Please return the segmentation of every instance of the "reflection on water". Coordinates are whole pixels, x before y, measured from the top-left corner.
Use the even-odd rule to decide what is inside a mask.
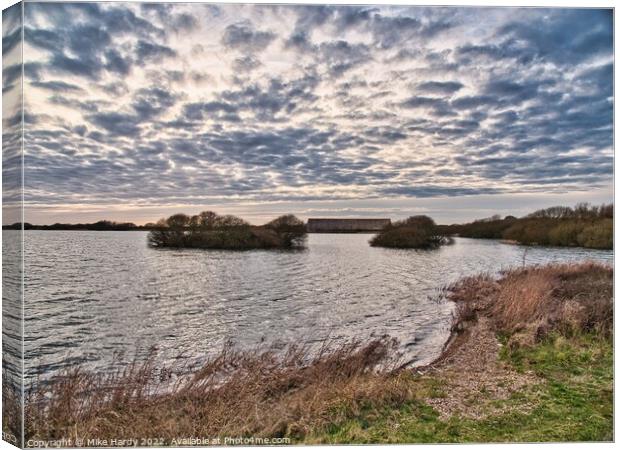
[[[292,342],[318,343],[328,338],[338,340],[388,335],[398,339],[404,356],[418,364],[427,362],[438,354],[447,336],[452,306],[437,300],[439,288],[463,276],[522,264],[524,248],[490,241],[457,238],[454,245],[431,251],[400,250],[373,248],[366,244],[371,235],[311,234],[305,251],[249,251],[155,250],[146,247],[146,232],[28,231],[25,235],[26,284],[25,295],[25,332],[26,370],[29,375],[52,373],[65,366],[79,362],[103,370],[109,370],[117,352],[125,352],[129,360],[139,348],[145,352],[153,345],[157,346],[162,364],[180,356],[199,359],[219,349],[227,339],[244,348],[252,348],[261,343]],[[612,251],[553,248],[529,248],[526,257],[527,264],[559,260],[601,260],[612,264]]]

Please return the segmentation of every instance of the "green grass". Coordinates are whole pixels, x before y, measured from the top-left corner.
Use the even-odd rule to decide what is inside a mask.
[[[541,383],[529,387],[522,392],[516,392],[509,399],[493,401],[492,405],[505,411],[479,420],[454,416],[442,421],[434,409],[424,403],[422,399],[429,396],[440,396],[446,387],[431,378],[411,377],[412,388],[419,390],[418,400],[393,408],[373,409],[370,405],[358,414],[355,419],[333,425],[327,430],[307,436],[306,441],[317,443],[419,443],[442,442],[486,442],[597,441],[613,440],[613,352],[611,340],[588,334],[567,338],[556,335],[530,349],[520,349],[511,353],[504,347],[500,357],[519,371],[532,371],[541,378]]]

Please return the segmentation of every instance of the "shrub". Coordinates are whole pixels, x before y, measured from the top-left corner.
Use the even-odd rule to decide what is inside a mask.
[[[282,242],[282,246],[289,248],[296,246],[302,246],[307,236],[305,223],[292,214],[288,214],[279,217],[266,224],[264,227],[274,231],[278,234]]]
[[[575,246],[579,245],[578,238],[584,227],[583,223],[573,222],[565,222],[556,226],[549,231],[549,241],[550,245],[561,246]]]
[[[427,216],[423,215],[418,215],[416,216],[412,216],[402,221],[398,221],[393,224],[394,227],[407,227],[414,228],[427,233],[434,233],[436,230],[436,225],[433,219]]]
[[[523,244],[540,245],[549,245],[549,229],[556,223],[549,219],[531,219],[529,220],[521,220],[515,223],[505,230],[503,234],[504,239],[513,240]]]
[[[546,219],[522,219],[518,221],[505,231],[503,235],[505,239],[513,240],[526,245],[545,245],[578,246],[601,249],[613,249],[613,219]]]
[[[395,248],[417,248],[421,249],[434,248],[450,243],[451,239],[443,235],[433,220],[427,216],[412,216],[405,220],[395,222],[380,232],[371,239],[370,244],[372,246]]]
[[[603,219],[603,220],[585,227],[582,232],[578,235],[577,240],[580,245],[587,248],[604,249],[613,249],[613,219]]]
[[[503,219],[494,216],[486,219],[477,220],[471,223],[458,225],[440,226],[439,227],[445,235],[456,234],[463,237],[489,239],[501,239],[505,230],[511,226],[517,219],[513,216],[507,216]]]
[[[147,238],[149,246],[156,247],[184,247],[185,233],[183,228],[171,228],[166,219],[160,219],[149,233]]]

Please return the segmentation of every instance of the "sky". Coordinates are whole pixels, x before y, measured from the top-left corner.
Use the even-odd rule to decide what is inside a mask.
[[[257,224],[289,211],[301,217],[403,217],[427,213],[443,224],[502,214],[522,215],[540,207],[613,201],[613,17],[610,9],[567,9],[370,6],[304,6],[120,3],[26,3],[24,12],[25,220],[32,223],[90,222],[102,219],[147,223],[177,212],[192,214],[206,210],[239,215]],[[18,99],[21,83],[19,28],[10,28],[17,18],[3,14],[3,96]]]

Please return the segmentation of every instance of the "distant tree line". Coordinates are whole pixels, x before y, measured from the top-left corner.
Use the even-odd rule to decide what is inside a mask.
[[[502,219],[499,215],[464,224],[445,225],[439,226],[443,234],[473,238],[504,239],[527,245],[560,246],[578,246],[599,249],[613,249],[613,204],[605,204],[596,206],[585,203],[579,203],[574,208],[563,206],[556,206],[538,210],[521,218],[507,216]]]
[[[427,249],[436,248],[442,245],[450,244],[453,240],[448,236],[435,223],[433,219],[424,215],[412,216],[404,220],[394,222],[387,226],[370,240],[370,245],[375,247]]]
[[[293,248],[303,247],[306,236],[306,230],[305,223],[293,215],[283,215],[261,226],[253,226],[239,217],[228,215],[219,215],[211,211],[204,211],[197,215],[176,214],[157,222],[151,230],[148,236],[148,243],[150,247],[161,248],[171,247],[176,248],[231,249],[231,250]]]
[[[80,223],[76,224],[58,223],[50,225],[34,225],[26,222],[24,225],[24,230],[81,230],[104,231],[131,231],[148,230],[150,229],[149,224],[142,227],[130,222],[117,222],[105,220],[102,220],[97,222],[84,224]],[[2,229],[17,230],[21,229],[21,221],[10,225],[3,225]]]

